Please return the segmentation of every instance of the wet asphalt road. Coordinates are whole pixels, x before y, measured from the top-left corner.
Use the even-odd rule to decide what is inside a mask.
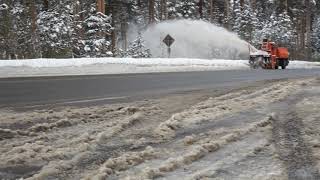
[[[0,79],[0,107],[16,107],[55,104],[64,104],[102,102],[107,103],[110,101],[120,101],[123,99],[141,96],[149,96],[179,92],[196,90],[220,88],[227,86],[239,85],[252,82],[277,79],[316,76],[320,76],[320,69],[297,69],[293,70],[240,70],[196,72],[166,73],[138,74],[107,75],[89,76],[46,77],[26,78],[16,78]]]

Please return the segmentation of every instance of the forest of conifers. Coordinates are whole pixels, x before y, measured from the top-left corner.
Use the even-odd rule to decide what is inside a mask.
[[[106,57],[119,56],[130,49],[129,45],[131,40],[127,37],[131,26],[139,27],[140,32],[151,26],[162,21],[180,19],[202,20],[225,28],[235,33],[241,38],[257,47],[263,38],[271,39],[280,45],[289,47],[292,59],[309,60],[320,60],[320,0],[49,0],[0,0],[0,59],[54,58],[89,57]]]

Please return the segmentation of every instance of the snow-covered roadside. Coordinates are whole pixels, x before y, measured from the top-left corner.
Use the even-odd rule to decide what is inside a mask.
[[[133,58],[77,58],[75,59],[41,59],[19,60],[8,60],[0,61],[0,67],[21,67],[23,66],[37,68],[41,68],[64,67],[68,67],[72,66],[75,67],[79,67],[98,64],[101,65],[108,65],[112,64],[123,65],[148,66],[205,66],[228,67],[248,67],[243,65],[247,62],[243,60],[229,60],[217,59],[213,60],[199,59],[175,58],[143,58],[139,59]]]
[[[80,59],[41,59],[19,60],[4,60],[0,61],[0,77],[18,77],[41,76],[78,75],[112,74],[142,73],[163,72],[174,72],[197,71],[231,70],[234,69],[249,69],[246,60],[230,60],[216,59],[212,60],[179,58],[154,58],[144,59],[122,58],[82,58]],[[320,68],[320,63],[307,62],[301,61],[292,61],[289,66],[290,69],[305,68]]]
[[[300,61],[290,61],[288,68],[289,69],[301,69],[299,68],[307,69],[320,68],[320,62],[316,62]]]
[[[251,179],[255,180],[268,179],[290,179],[293,173],[296,177],[318,179],[317,173],[320,166],[319,116],[320,100],[320,77],[285,80],[266,81],[238,87],[234,89],[229,87],[216,91],[203,91],[168,95],[157,99],[82,107],[75,106],[69,107],[65,106],[21,111],[16,111],[12,109],[0,109],[0,179],[24,179],[28,180],[49,179],[124,179],[128,180],[145,179],[173,180],[180,179]],[[304,173],[295,173],[302,169]]]

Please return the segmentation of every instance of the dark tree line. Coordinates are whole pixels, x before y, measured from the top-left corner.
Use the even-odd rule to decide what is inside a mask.
[[[151,25],[165,20],[180,19],[200,19],[223,27],[238,34],[243,39],[257,46],[263,38],[269,38],[281,45],[289,47],[293,58],[307,60],[320,59],[320,0],[276,0],[272,1],[258,0],[142,0],[44,0],[0,0],[0,59],[35,58],[101,57],[120,56],[133,51],[129,47],[141,47],[131,44],[137,41],[128,42],[128,30],[131,25],[137,25],[140,32]]]

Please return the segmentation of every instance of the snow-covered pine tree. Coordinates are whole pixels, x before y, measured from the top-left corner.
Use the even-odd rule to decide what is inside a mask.
[[[28,58],[35,58],[39,57],[40,51],[38,47],[38,43],[33,39],[35,38],[34,29],[32,25],[32,20],[36,19],[32,15],[33,10],[39,7],[34,4],[26,2],[22,0],[16,0],[14,1],[5,1],[6,3],[0,5],[0,55],[0,59],[10,59],[17,58],[21,59]]]
[[[255,35],[255,41],[253,42],[257,43],[261,42],[262,39],[267,38],[275,42],[279,45],[284,46],[291,48],[295,45],[295,36],[296,34],[293,28],[293,24],[289,16],[285,12],[278,15],[275,14],[275,13],[270,16],[269,21],[265,22],[263,28],[261,29],[256,30]]]
[[[236,0],[233,7],[234,11],[233,16],[234,16],[233,31],[237,33],[241,38],[249,42],[252,42],[254,38],[254,33],[253,35],[254,30],[258,28],[259,24],[258,19],[256,15],[256,13],[252,8],[249,0],[245,1],[244,2],[243,7],[240,6],[240,0]]]
[[[275,26],[277,27],[276,32],[278,32],[278,36],[276,37],[274,37],[276,42],[280,45],[288,47],[293,47],[295,44],[295,36],[296,34],[294,30],[292,21],[290,17],[286,12],[285,12],[278,15],[274,22],[275,22]]]
[[[147,1],[143,0],[138,1],[136,0],[129,0],[130,6],[131,7],[129,12],[128,13],[128,19],[133,23],[141,27],[145,27],[148,23],[148,17],[147,19],[148,13],[148,5]]]
[[[84,56],[91,57],[109,57],[114,55],[111,51],[110,44],[111,46],[110,34],[112,30],[111,21],[111,16],[104,15],[103,13],[99,12],[96,11],[96,8],[94,3],[91,7],[89,16],[85,18],[84,23],[83,21],[83,26],[85,33],[85,39],[83,43]]]
[[[219,23],[222,22],[224,18],[224,14],[220,12],[218,1],[214,0],[204,0],[204,19],[209,22],[210,22],[218,26],[222,25]]]
[[[105,56],[107,51],[101,53],[100,48],[92,48],[92,41],[101,42],[106,39],[105,43],[110,42],[109,36],[102,37],[104,33],[99,33],[95,36],[91,35],[92,30],[85,24],[93,21],[89,16],[97,16],[95,12],[90,11],[91,5],[96,5],[97,0],[50,0],[0,0],[0,59],[17,58],[33,58],[40,57],[38,51],[44,51],[43,55],[47,57],[63,57],[70,56],[71,51],[75,57],[88,56]],[[313,24],[313,29],[308,27],[312,26],[311,20],[320,15],[320,0],[300,1],[294,0],[290,1],[260,0],[164,0],[159,0],[154,2],[154,12],[156,22],[158,16],[160,20],[168,19],[199,19],[201,12],[203,13],[203,19],[224,27],[232,29],[243,38],[250,41],[252,39],[255,45],[259,44],[262,38],[268,37],[273,40],[290,47],[292,54],[301,59],[309,55],[310,39],[309,32],[315,32],[317,27]],[[106,6],[106,13],[113,16],[114,32],[112,48],[114,53],[121,46],[126,48],[127,44],[123,45],[119,43],[125,40],[130,28],[126,28],[127,24],[134,24],[143,29],[147,28],[150,14],[149,0],[105,0]],[[70,36],[66,37],[64,31],[53,32],[57,22],[62,22],[63,25],[58,28],[73,27],[70,29],[72,42],[70,46]],[[39,14],[47,14],[42,17],[38,16],[41,22],[40,24],[35,24],[35,17]],[[257,16],[259,24],[255,25],[253,20]],[[59,16],[61,15],[72,17],[66,20]],[[104,31],[99,26],[98,31]],[[102,41],[91,40],[97,38]],[[68,5],[72,8],[67,10]],[[253,7],[249,4],[253,2]],[[168,14],[168,18],[163,18]],[[58,37],[53,37],[55,33]],[[87,53],[85,49],[91,51]],[[50,13],[53,14],[49,19]],[[38,47],[41,42],[41,48]],[[313,47],[314,51],[318,50]],[[166,2],[166,6],[162,5]],[[94,52],[98,49],[97,53]]]
[[[139,58],[149,58],[151,57],[151,53],[149,49],[145,47],[145,42],[142,37],[141,33],[139,31],[137,38],[131,43],[130,44],[128,49],[126,53],[125,54],[126,57]]]
[[[313,29],[311,42],[312,42],[313,57],[315,60],[320,61],[320,16],[318,16],[315,20],[313,24]]]
[[[167,9],[168,15],[168,19],[172,19],[171,20],[176,18],[177,16],[176,12],[177,12],[176,8],[176,4],[175,1],[171,0],[168,0],[167,3],[167,7],[168,11]]]
[[[168,0],[168,13],[169,19],[174,19],[178,18],[179,19],[183,18],[188,19],[197,19],[198,17],[199,12],[198,11],[197,1],[195,0],[186,0],[182,1],[172,0]]]
[[[43,11],[38,15],[37,24],[37,29],[39,37],[41,47],[42,51],[42,56],[47,58],[72,57],[72,44],[73,20],[72,11],[71,6],[60,2],[56,6],[50,7],[47,11]]]

